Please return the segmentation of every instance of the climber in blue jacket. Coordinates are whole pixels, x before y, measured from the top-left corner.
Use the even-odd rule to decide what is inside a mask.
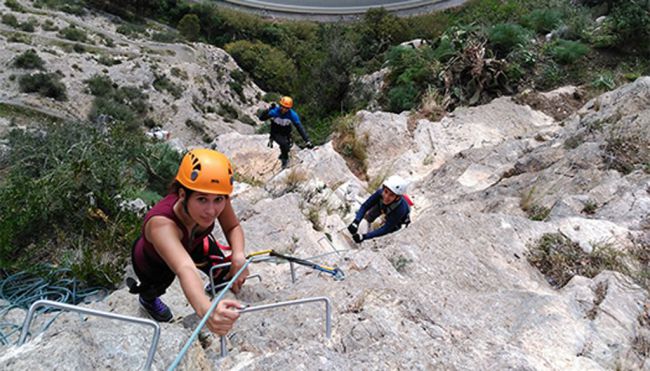
[[[410,224],[410,210],[409,199],[405,193],[408,183],[402,178],[396,175],[390,177],[383,183],[382,187],[372,194],[361,206],[356,215],[354,220],[348,227],[348,231],[352,234],[353,240],[357,243],[394,232],[398,230],[404,225]],[[380,215],[385,215],[385,223],[380,227],[364,234],[358,233],[359,224],[364,218],[370,226]]]
[[[284,95],[279,101],[279,106],[272,104],[270,108],[262,112],[259,116],[260,120],[264,121],[271,118],[271,125],[270,136],[268,146],[272,147],[274,141],[280,146],[281,151],[280,158],[283,170],[288,166],[289,157],[289,153],[292,143],[291,135],[292,129],[292,125],[296,126],[299,133],[305,142],[307,148],[314,148],[302,124],[298,115],[293,109],[293,98]]]

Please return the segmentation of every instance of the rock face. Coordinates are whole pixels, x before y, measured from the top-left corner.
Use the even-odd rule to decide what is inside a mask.
[[[210,144],[231,157],[237,174],[233,203],[245,233],[248,252],[271,249],[344,269],[347,279],[335,282],[329,275],[298,265],[292,282],[289,263],[280,261],[254,264],[250,271],[262,277],[261,281],[250,279],[236,298],[250,306],[324,295],[332,300],[332,337],[326,339],[323,306],[315,303],[243,314],[228,338],[229,357],[219,358],[219,338],[204,331],[180,364],[180,369],[374,369],[573,369],[577,370],[650,369],[650,300],[648,290],[620,272],[604,271],[590,278],[575,275],[564,287],[556,289],[525,259],[534,243],[547,233],[561,233],[588,253],[605,244],[620,250],[650,239],[650,177],[648,167],[650,76],[594,99],[562,122],[503,97],[485,106],[459,109],[437,123],[421,120],[410,130],[406,115],[359,111],[356,132],[368,134],[368,171],[371,177],[399,173],[412,182],[408,192],[415,202],[410,226],[390,235],[354,245],[344,229],[363,200],[374,190],[352,174],[330,142],[313,150],[292,149],[290,169],[279,169],[278,148],[267,148],[267,136],[230,131],[218,135]],[[21,347],[0,347],[0,369],[134,369],[143,365],[150,340],[150,330],[103,319],[80,320],[78,315],[61,315],[45,332]],[[167,369],[199,321],[176,282],[163,298],[176,314],[173,323],[164,324],[153,368]],[[136,299],[123,288],[89,307],[140,317]],[[530,220],[528,212],[534,206],[547,211],[542,221]],[[195,44],[191,50],[201,51],[218,59],[219,51]],[[39,315],[32,329],[40,329],[51,317]],[[2,320],[22,318],[23,314],[13,309]],[[214,233],[225,243],[218,229]]]
[[[29,2],[22,2],[26,12],[12,12],[3,1],[0,10],[4,15],[13,15],[20,24],[32,21],[36,24],[36,33],[27,33],[4,23],[0,24],[0,62],[4,67],[0,72],[0,82],[3,87],[0,97],[0,103],[21,107],[65,118],[85,119],[91,110],[94,97],[89,92],[85,81],[94,76],[108,76],[118,87],[134,87],[147,96],[152,108],[148,115],[157,124],[187,145],[204,145],[220,134],[235,131],[252,134],[255,129],[255,112],[260,106],[261,91],[253,82],[247,79],[231,57],[221,49],[203,44],[159,43],[151,40],[152,35],[162,31],[149,29],[144,33],[128,36],[117,32],[119,25],[104,17],[92,14],[76,16],[65,13],[31,8]],[[58,73],[66,88],[68,101],[61,102],[31,94],[20,93],[17,76],[34,72]],[[20,69],[13,65],[15,58],[28,50],[34,50],[44,62],[44,71]],[[60,31],[71,27],[85,36],[86,41],[73,41],[61,36]],[[24,42],[9,41],[18,39]]]

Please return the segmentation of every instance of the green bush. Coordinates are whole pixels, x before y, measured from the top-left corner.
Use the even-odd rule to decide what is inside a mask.
[[[199,18],[194,14],[186,14],[180,21],[177,27],[179,31],[187,40],[192,41],[196,41],[200,34],[201,28]]]
[[[96,75],[85,81],[88,86],[90,93],[96,96],[89,114],[89,120],[96,121],[101,117],[108,117],[113,121],[123,122],[128,128],[135,129],[141,127],[147,121],[148,103],[148,96],[139,89],[135,87],[118,87],[108,76],[102,75]]]
[[[58,31],[58,28],[51,19],[47,19],[42,26],[41,26],[44,31]]]
[[[391,72],[387,78],[389,88],[387,92],[388,109],[392,112],[399,112],[411,109],[418,105],[422,94],[428,85],[432,83],[434,76],[431,58],[427,53],[431,51],[429,48],[423,49],[417,49],[402,47],[397,47],[390,50],[387,57],[391,68]]]
[[[13,64],[16,68],[31,69],[44,69],[44,65],[45,63],[34,49],[30,49],[21,54],[14,59]]]
[[[181,97],[184,90],[182,87],[172,82],[167,76],[163,74],[164,75],[156,75],[153,84],[154,88],[159,91],[166,91],[170,93],[174,98],[178,99]]]
[[[35,25],[37,25],[37,22],[33,19],[29,20],[31,21],[25,22],[19,25],[19,29],[25,32],[27,32],[31,33],[35,31]]]
[[[146,26],[142,24],[125,23],[120,25],[116,28],[116,32],[123,34],[123,35],[135,37],[135,36],[148,35],[148,32]]]
[[[105,97],[111,95],[117,87],[113,82],[108,75],[93,75],[90,79],[83,81],[87,84],[91,94],[97,96],[101,96]]]
[[[85,7],[86,5],[85,0],[36,0],[33,5],[38,8],[43,7],[47,7],[53,9],[62,11],[71,14],[81,16],[85,15],[86,11]]]
[[[504,55],[517,48],[523,47],[529,44],[529,39],[530,35],[526,29],[517,24],[505,23],[497,24],[488,29],[488,39],[493,48],[500,54]]]
[[[176,33],[172,32],[157,32],[152,35],[152,40],[157,42],[166,43],[174,43],[178,41],[178,36]]]
[[[232,43],[226,44],[224,48],[237,62],[243,69],[249,72],[255,81],[262,89],[270,91],[290,92],[293,90],[294,80],[297,74],[294,64],[288,56],[281,50],[260,42],[252,42],[244,40],[240,40]]]
[[[581,43],[576,41],[562,40],[558,40],[549,46],[548,52],[553,58],[556,62],[566,65],[571,64],[575,62],[589,53],[590,49],[589,47]]]
[[[617,37],[619,47],[624,47],[628,45],[636,46],[641,48],[643,52],[650,52],[650,3],[647,1],[619,1],[615,6],[611,14],[613,29]]]
[[[85,31],[81,29],[77,28],[73,25],[60,30],[58,33],[60,36],[68,40],[79,42],[87,42],[87,36]]]
[[[125,131],[124,126],[116,125],[100,128],[84,123],[67,122],[43,126],[37,130],[12,130],[7,137],[9,150],[0,168],[5,176],[0,186],[0,214],[7,217],[0,218],[0,265],[9,272],[31,269],[37,263],[48,263],[73,269],[75,275],[91,284],[113,285],[121,283],[124,265],[128,262],[131,244],[139,233],[141,217],[121,207],[121,202],[149,190],[161,190],[173,175],[178,162],[178,154],[166,146],[149,144],[139,131]]]
[[[60,82],[60,76],[56,74],[44,73],[38,73],[31,75],[24,75],[19,78],[19,85],[21,92],[30,93],[34,92],[46,97],[49,97],[59,101],[66,101],[67,97],[66,88],[64,84]]]
[[[25,11],[22,5],[15,0],[5,0],[5,5],[12,10],[18,12],[23,12]]]
[[[523,21],[526,26],[534,30],[538,33],[547,33],[556,29],[562,22],[562,14],[559,10],[553,9],[536,9],[529,14],[523,17]]]
[[[2,15],[2,23],[13,27],[16,28],[18,28],[20,24],[19,23],[17,19],[13,14],[8,13]]]

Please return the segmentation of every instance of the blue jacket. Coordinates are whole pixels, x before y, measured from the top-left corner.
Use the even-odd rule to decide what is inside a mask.
[[[294,125],[305,142],[310,141],[306,133],[298,115],[293,109],[290,109],[283,114],[281,111],[281,107],[277,106],[270,109],[261,115],[260,114],[260,119],[265,120],[271,118],[271,134],[277,133],[285,135],[290,135],[291,131],[291,125]]]
[[[355,217],[356,222],[360,222],[368,211],[375,206],[379,207],[382,213],[386,216],[384,225],[377,229],[369,232],[363,236],[364,240],[382,236],[397,231],[405,223],[410,212],[410,207],[404,198],[400,196],[400,199],[389,205],[384,205],[381,196],[383,190],[380,188],[375,192],[362,204]]]

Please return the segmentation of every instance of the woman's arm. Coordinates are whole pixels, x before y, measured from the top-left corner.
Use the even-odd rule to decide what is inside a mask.
[[[199,316],[203,317],[210,308],[211,303],[204,291],[203,282],[200,277],[191,258],[181,243],[182,233],[173,221],[161,216],[155,216],[148,221],[145,227],[145,235],[168,266],[177,276],[187,300]],[[239,306],[236,302],[229,302],[217,308],[208,322],[208,327],[214,332],[223,335],[230,329],[238,317],[238,313],[226,308]]]
[[[219,223],[232,250],[231,259],[232,265],[227,278],[231,278],[242,267],[245,262],[245,246],[244,233],[242,228],[232,206],[230,199],[227,199],[226,205],[218,218]],[[247,268],[239,277],[232,287],[235,293],[238,293],[249,273]]]

